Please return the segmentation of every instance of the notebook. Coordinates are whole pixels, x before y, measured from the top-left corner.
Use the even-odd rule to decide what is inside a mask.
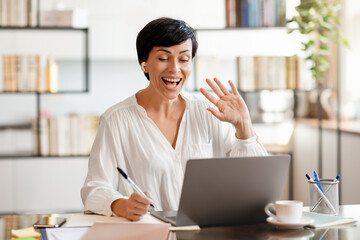
[[[337,216],[327,215],[328,214],[323,214],[312,212],[303,212],[303,216],[309,217],[314,219],[314,222],[309,225],[309,227],[314,228],[327,228],[332,226],[336,226],[348,224],[352,224],[357,222],[357,220],[353,218]]]
[[[268,203],[280,199],[289,167],[290,159],[290,155],[275,155],[271,156],[251,157],[221,158],[199,159],[191,159],[187,161],[178,211],[152,211],[151,214],[156,217],[175,226],[179,226],[198,225],[202,227],[207,226],[234,225],[255,223],[265,221],[267,217],[264,212],[264,206]]]

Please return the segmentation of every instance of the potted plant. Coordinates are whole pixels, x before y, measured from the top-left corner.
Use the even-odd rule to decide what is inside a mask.
[[[341,35],[340,28],[340,21],[339,12],[341,8],[341,0],[301,0],[299,5],[295,8],[298,14],[288,21],[291,23],[296,23],[295,26],[290,28],[289,33],[297,31],[306,36],[306,40],[302,42],[303,48],[302,50],[308,55],[306,59],[311,62],[311,68],[312,76],[320,90],[322,88],[324,76],[330,70],[329,56],[331,53],[331,44],[341,41],[345,46],[349,46],[348,40]]]

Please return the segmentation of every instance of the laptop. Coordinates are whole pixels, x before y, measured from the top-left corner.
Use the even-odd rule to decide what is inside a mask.
[[[264,212],[264,208],[266,204],[280,199],[288,172],[290,161],[290,155],[274,155],[270,156],[242,157],[199,159],[191,159],[187,161],[178,211],[151,211],[152,215],[175,226],[199,225],[199,227],[250,224],[260,222],[265,222],[267,216]]]

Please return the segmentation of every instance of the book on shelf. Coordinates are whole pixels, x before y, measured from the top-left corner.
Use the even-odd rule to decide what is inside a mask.
[[[259,4],[258,6],[259,0],[249,0],[251,1],[247,1],[248,7],[248,27],[260,27],[258,19],[259,19],[260,14]]]
[[[0,26],[7,27],[25,27],[27,26],[32,27],[36,26],[37,22],[37,0],[0,0]]]
[[[81,153],[80,147],[81,145],[80,141],[81,139],[81,135],[82,135],[80,126],[81,122],[80,119],[81,119],[78,114],[77,114],[74,113],[69,115],[69,119],[70,135],[70,154],[73,155],[77,155]],[[84,150],[84,154],[86,154],[85,152]]]
[[[241,16],[241,25],[238,25],[238,27],[248,27],[249,25],[249,15],[248,0],[240,0],[239,7],[236,14]]]
[[[239,1],[235,0],[227,0],[225,1],[226,19],[226,27],[230,28],[238,26],[237,25],[237,18],[238,14],[236,14],[236,10],[237,2]]]
[[[49,127],[49,118],[45,117],[41,117],[40,120],[39,124],[40,130],[40,155],[45,156],[51,155],[50,154],[50,148]]]
[[[44,71],[45,73],[45,57],[40,55],[3,55],[3,92],[40,92],[44,91],[45,87],[45,80],[46,82]]]
[[[295,56],[286,56],[286,84],[287,88],[292,89],[296,89],[297,87],[297,77],[298,73],[297,64],[297,56],[293,55]]]
[[[269,57],[265,56],[254,56],[254,60],[255,82],[255,88],[258,89],[272,89],[272,87],[269,82],[268,73],[268,63]]]
[[[255,89],[255,77],[254,64],[253,57],[251,56],[240,56],[242,57],[237,57],[237,72],[238,78],[237,76],[238,85],[239,89],[243,91],[254,91]]]
[[[13,92],[17,90],[17,73],[16,56],[12,55],[5,55],[7,56],[3,56],[3,67],[4,91],[11,92]]]
[[[57,119],[54,117],[50,117],[52,118],[49,118],[49,155],[52,156],[57,156],[58,154],[58,136]]]
[[[286,59],[285,57],[277,56],[272,56],[270,57],[269,58],[269,62],[268,67],[270,87],[271,85],[273,89],[285,89],[287,88],[286,83]]]
[[[37,134],[40,134],[39,142],[40,146],[40,156],[65,156],[88,155],[90,152],[93,142],[95,138],[99,122],[99,117],[91,115],[87,116],[80,116],[77,114],[70,114],[69,116],[51,117],[48,115],[41,116],[38,123],[34,119],[33,130],[34,139],[37,143]],[[38,154],[38,145],[35,144],[33,153]],[[37,128],[37,124],[39,124],[39,131]]]
[[[311,73],[305,64],[305,59],[297,56],[239,56],[237,59],[237,73],[239,90],[244,91],[265,90],[288,89],[310,89],[314,88]]]
[[[73,155],[71,151],[71,136],[72,136],[70,132],[70,121],[69,117],[67,117],[61,116],[63,117],[59,117],[56,119],[57,125],[57,129],[56,133],[57,141],[56,139],[57,145],[57,155],[61,156],[72,155]]]
[[[99,116],[89,115],[88,116],[82,117],[80,119],[80,125],[78,125],[82,134],[80,136],[79,143],[80,145],[79,150],[79,154],[83,155],[85,154],[89,154],[91,150],[92,144],[95,138],[97,131],[99,123]]]
[[[225,0],[226,18],[226,27],[263,27],[286,26],[286,0]]]

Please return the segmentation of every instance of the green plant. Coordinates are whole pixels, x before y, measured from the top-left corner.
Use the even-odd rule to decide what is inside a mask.
[[[340,31],[340,22],[339,12],[341,8],[341,0],[301,0],[299,5],[296,8],[298,15],[294,16],[289,22],[290,23],[294,22],[298,25],[293,28],[290,28],[289,33],[297,30],[302,34],[307,36],[307,40],[303,42],[303,49],[308,55],[306,59],[312,62],[310,70],[317,84],[321,86],[324,75],[327,73],[330,67],[328,57],[331,53],[331,43],[342,42],[345,46],[349,46],[348,40],[344,37],[342,35]]]

